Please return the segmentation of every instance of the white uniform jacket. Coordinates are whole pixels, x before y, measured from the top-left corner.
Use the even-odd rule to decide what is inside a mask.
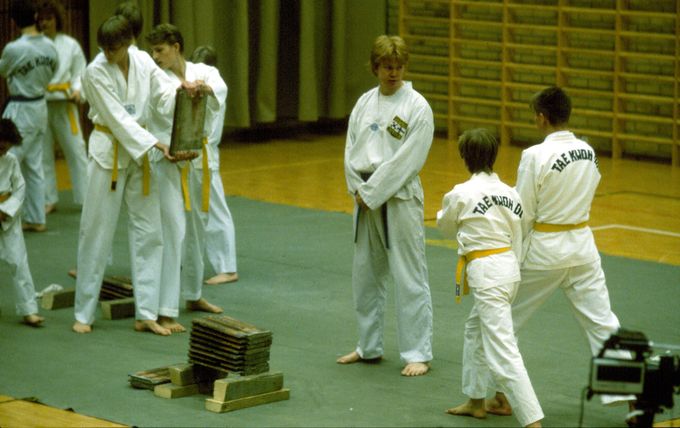
[[[128,50],[129,58],[129,74],[127,82],[117,65],[108,63],[103,53],[98,54],[92,62],[87,66],[83,80],[83,89],[90,106],[89,117],[95,125],[102,125],[110,129],[113,134],[95,130],[89,138],[89,154],[102,168],[109,169],[113,168],[114,137],[122,147],[118,154],[118,166],[126,169],[131,159],[140,164],[142,156],[160,140],[145,128],[150,113],[149,104],[156,106],[161,113],[171,117],[174,110],[176,90],[178,86],[157,66],[146,52],[141,51],[134,46]],[[133,87],[128,87],[128,82],[132,82]]]
[[[23,96],[29,98],[44,96],[46,89],[46,85],[50,80],[58,66],[58,56],[53,43],[47,36],[40,35],[23,35],[5,46],[0,59],[0,75],[7,78],[7,85],[11,96]]]
[[[363,94],[357,102],[350,116],[345,151],[345,174],[349,193],[354,195],[357,191],[369,208],[376,209],[392,197],[406,200],[416,198],[423,202],[423,190],[418,174],[425,162],[431,145],[434,131],[434,124],[432,111],[425,98],[413,89],[411,82],[404,82],[403,86],[391,96],[381,95],[378,86]],[[373,173],[366,183],[361,177],[361,173]]]
[[[601,176],[598,167],[598,159],[593,149],[585,142],[576,138],[572,132],[560,131],[548,135],[542,143],[524,150],[519,166],[516,188],[523,202],[524,212],[522,220],[524,236],[525,257],[521,267],[530,269],[545,270],[565,268],[581,265],[600,260],[591,229],[587,227],[556,233],[540,232],[533,230],[534,223],[558,224],[563,225],[577,224],[588,221],[591,204]]]
[[[482,173],[475,174],[467,181],[457,185],[443,197],[442,209],[437,214],[437,224],[443,235],[449,239],[456,239],[458,243],[458,255],[462,256],[474,251],[511,247],[512,251],[472,260],[466,268],[470,287],[485,288],[520,280],[519,263],[522,251],[522,207],[520,197],[516,191],[502,182],[496,173]]]
[[[53,40],[59,59],[58,67],[49,84],[57,84],[68,83],[70,87],[69,93],[73,91],[82,91],[82,76],[87,64],[80,44],[72,37],[62,33],[58,33]],[[69,95],[65,92],[60,90],[47,92],[45,96],[48,101],[67,100]]]
[[[4,156],[0,157],[0,195],[12,194],[8,199],[0,203],[0,210],[10,217],[1,223],[2,231],[7,231],[18,217],[25,197],[25,184],[18,161],[14,155],[7,152]]]

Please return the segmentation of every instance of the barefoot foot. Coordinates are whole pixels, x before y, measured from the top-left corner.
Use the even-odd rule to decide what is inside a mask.
[[[134,329],[139,332],[147,332],[145,331],[151,332],[155,334],[163,336],[167,336],[171,335],[171,331],[167,328],[163,327],[153,320],[135,320]]]
[[[401,372],[401,375],[406,376],[419,376],[427,374],[430,368],[430,362],[414,362],[412,363],[408,363]]]
[[[180,324],[173,318],[163,316],[159,316],[158,323],[160,326],[169,330],[173,333],[178,333],[185,332],[186,328]]]
[[[512,408],[504,394],[498,391],[494,397],[494,398],[487,400],[486,405],[486,412],[496,415],[504,416],[508,416],[512,415]]]
[[[200,298],[199,300],[193,301],[187,301],[186,306],[187,310],[194,311],[199,311],[211,313],[222,313],[223,309],[217,306],[210,303],[204,298]]]
[[[77,333],[83,334],[92,332],[92,326],[88,324],[84,324],[77,321],[76,321],[72,327],[72,330]]]
[[[445,412],[452,415],[471,416],[475,418],[482,419],[486,418],[486,411],[484,407],[484,399],[472,399],[474,400],[469,400],[463,404],[449,409]]]
[[[383,357],[379,357],[368,359],[361,358],[357,352],[354,351],[350,353],[340,357],[335,361],[339,364],[351,364],[355,363],[360,362],[371,364],[377,363],[381,361]]]
[[[44,317],[40,316],[37,314],[28,314],[30,315],[25,315],[23,318],[23,323],[32,327],[39,327],[42,323],[44,321]]]
[[[205,284],[212,285],[235,282],[239,279],[237,272],[231,272],[229,273],[220,273],[216,275],[205,281]]]

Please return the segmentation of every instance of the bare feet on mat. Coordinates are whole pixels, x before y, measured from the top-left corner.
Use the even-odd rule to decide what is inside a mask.
[[[211,313],[222,313],[223,309],[217,306],[210,303],[204,298],[200,298],[199,300],[193,301],[186,301],[186,309],[192,311],[199,311]]]
[[[44,317],[40,316],[37,314],[28,314],[30,315],[25,315],[23,318],[23,323],[30,326],[34,327],[38,327],[41,326],[42,322],[44,321]]]
[[[239,279],[237,272],[230,272],[228,273],[220,273],[216,275],[205,281],[205,284],[212,285],[235,282]]]
[[[340,357],[335,361],[339,364],[351,364],[361,362],[372,364],[373,363],[377,363],[381,361],[382,357],[379,357],[368,359],[361,358],[357,352],[354,351],[350,353]]]
[[[486,401],[486,410],[487,412],[495,415],[508,416],[512,415],[512,409],[507,399],[503,393],[497,392],[494,398],[490,399]]]
[[[414,362],[412,363],[408,363],[401,372],[401,375],[406,376],[419,376],[424,375],[428,373],[430,368],[430,362]]]
[[[484,405],[484,399],[470,399],[465,403],[447,410],[446,413],[453,415],[470,416],[481,419],[486,418],[486,411]]]
[[[153,320],[135,320],[134,329],[139,332],[147,332],[145,331],[151,332],[155,334],[163,336],[167,336],[171,335],[171,331],[167,328],[163,327]]]
[[[174,319],[170,317],[159,316],[157,321],[160,326],[169,330],[173,333],[178,333],[185,332],[186,328],[180,324]]]
[[[45,214],[49,214],[57,210],[56,204],[46,204],[45,207]]]
[[[73,326],[72,329],[74,332],[83,334],[86,333],[91,333],[92,331],[92,326],[87,324],[79,323],[81,322],[76,321]]]

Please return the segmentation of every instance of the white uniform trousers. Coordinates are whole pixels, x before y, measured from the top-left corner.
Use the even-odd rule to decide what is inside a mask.
[[[423,205],[418,199],[402,200],[393,197],[387,203],[389,249],[385,248],[382,214],[380,208],[371,211],[362,209],[357,223],[355,212],[356,236],[352,279],[353,283],[354,305],[358,321],[359,339],[356,351],[362,358],[369,359],[383,356],[383,337],[384,313],[387,285],[392,277],[394,284],[397,321],[398,344],[401,360],[406,363],[432,361],[432,307],[425,253]]]
[[[46,224],[43,161],[43,140],[45,137],[45,127],[39,128],[32,127],[28,128],[22,128],[17,124],[22,137],[22,145],[11,147],[10,152],[16,156],[21,166],[21,171],[25,181],[26,189],[26,196],[22,211],[22,217],[25,222],[37,224]],[[40,120],[37,117],[35,121]]]
[[[162,231],[163,235],[163,257],[161,275],[161,283],[159,307],[159,315],[174,318],[179,317],[180,279],[182,248],[186,230],[186,223],[181,185],[181,175],[178,165],[167,160],[163,159],[152,164],[155,179],[159,187],[160,207]]]
[[[64,101],[47,101],[48,111],[48,123],[43,150],[43,164],[45,184],[45,204],[55,204],[59,201],[57,186],[54,151],[54,144],[55,140],[59,143],[67,163],[70,176],[74,203],[82,205],[84,199],[87,182],[87,159],[86,146],[82,134],[82,129],[78,120],[76,118],[77,133],[73,134],[69,117],[69,111],[78,118],[79,113],[76,103]]]
[[[208,266],[215,274],[237,272],[235,233],[233,220],[225,198],[225,194],[221,177],[218,169],[213,169],[210,174],[211,178],[210,201],[208,219],[205,232],[206,246],[205,257],[205,261]],[[196,169],[191,172],[198,177],[199,182],[202,182],[202,170]]]
[[[208,213],[202,210],[202,191],[201,180],[199,180],[195,170],[191,168],[189,176],[189,184],[191,200],[191,211],[186,212],[186,234],[183,246],[181,280],[182,285],[181,296],[183,300],[196,301],[202,297],[202,292],[204,273],[204,255],[206,247],[206,227],[208,220]]]
[[[604,274],[599,260],[594,262],[569,268],[546,270],[521,269],[521,281],[516,299],[512,306],[512,316],[516,333],[523,326],[537,309],[559,288],[563,290],[569,302],[572,312],[586,334],[593,357],[601,351],[604,342],[619,329],[620,324],[618,319],[611,309],[609,296]],[[602,403],[607,404],[633,400],[634,396],[601,395]],[[620,358],[630,358],[630,353],[620,353]]]
[[[112,171],[101,167],[94,159],[90,159],[88,166],[89,181],[82,211],[78,249],[75,311],[75,317],[78,322],[89,325],[93,323],[104,272],[111,249],[122,203],[126,204],[128,215],[128,229],[131,271],[134,290],[137,320],[157,320],[159,301],[160,275],[162,259],[162,233],[161,229],[158,187],[153,178],[150,183],[150,194],[143,196],[142,182],[143,172],[141,166],[132,161],[127,168],[119,169],[117,187],[116,191],[110,191]]]
[[[36,301],[34,284],[29,267],[27,253],[20,220],[16,218],[10,227],[4,231],[0,230],[0,259],[9,265],[11,272],[13,283],[15,303],[16,311],[18,315],[23,316],[38,313],[38,307]]]
[[[510,305],[516,295],[518,283],[514,282],[482,289],[471,287],[475,302],[465,325],[462,381],[464,394],[474,399],[481,399],[486,397],[488,391],[489,379],[493,379],[498,389],[506,395],[521,426],[525,426],[544,417],[543,413],[530,381],[517,345],[517,341],[514,333]]]

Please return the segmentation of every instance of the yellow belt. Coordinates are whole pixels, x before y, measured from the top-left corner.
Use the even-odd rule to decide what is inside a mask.
[[[584,228],[587,226],[587,222],[588,221],[576,224],[558,224],[536,223],[534,224],[533,229],[540,232],[548,232],[546,233],[555,232],[561,232]]]
[[[463,295],[469,294],[469,287],[467,281],[466,264],[473,260],[491,255],[503,253],[511,250],[510,246],[501,248],[485,250],[472,251],[464,255],[459,255],[456,271],[456,289],[455,293],[456,303],[461,303],[461,283],[463,283]]]
[[[70,105],[67,105],[67,110],[71,131],[73,135],[78,135],[78,127],[76,117],[74,112]],[[68,92],[70,89],[70,82],[64,82],[66,83],[49,84],[47,87],[47,91],[51,92],[55,92],[59,91]]]
[[[202,206],[201,208],[203,212],[209,212],[210,183],[210,172],[208,164],[208,156],[207,147],[208,141],[205,136],[202,141],[202,166],[203,170],[202,197]],[[185,211],[191,211],[191,205],[188,182],[189,162],[181,168],[181,186],[183,195]]]
[[[113,143],[113,151],[114,149],[113,158],[113,167],[112,174],[111,191],[115,191],[116,189],[118,174],[118,148],[119,144],[114,136]],[[148,195],[150,187],[150,165],[148,156],[145,152],[143,160],[143,195]],[[108,127],[99,124],[95,124],[95,129],[113,136],[112,131]]]
[[[11,192],[8,192],[0,194],[0,203],[7,201],[11,196],[12,194]]]

